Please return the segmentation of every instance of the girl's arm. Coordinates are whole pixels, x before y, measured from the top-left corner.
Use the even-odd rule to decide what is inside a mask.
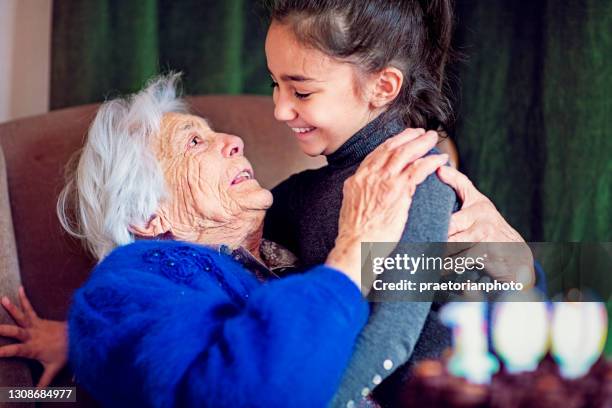
[[[437,314],[431,310],[431,302],[421,302],[393,301],[372,304],[370,316],[367,324],[359,336],[356,345],[355,350],[341,384],[332,402],[332,407],[346,407],[349,401],[358,402],[383,380],[411,358],[419,358],[413,353],[433,354],[441,352],[446,343],[447,332],[437,319]],[[408,221],[401,242],[446,242],[449,220],[456,203],[455,192],[433,174],[417,187],[409,213]],[[419,341],[422,332],[427,334],[429,338],[423,338]],[[429,315],[427,330],[422,329]],[[437,153],[433,149],[430,154]],[[415,349],[418,341],[419,346]]]

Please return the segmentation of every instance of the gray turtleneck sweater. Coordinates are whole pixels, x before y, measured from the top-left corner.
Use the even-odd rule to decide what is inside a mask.
[[[273,189],[274,203],[266,215],[264,237],[285,246],[296,254],[304,266],[324,263],[328,254],[333,247],[338,230],[338,222],[342,201],[344,180],[354,174],[362,160],[386,139],[402,131],[404,127],[400,121],[394,120],[384,123],[380,116],[355,134],[335,152],[327,157],[328,165],[316,170],[308,170],[292,176]],[[429,302],[384,302],[371,304],[369,319],[357,342],[353,356],[331,406],[337,407],[358,406],[361,398],[408,360],[414,361],[439,355],[444,348],[450,345],[450,336],[448,331],[440,322],[436,311]],[[408,222],[402,236],[401,242],[446,242],[449,219],[456,202],[456,196],[452,189],[432,175],[417,187],[410,210]],[[379,388],[392,390],[394,382],[400,381],[403,374],[401,370]]]

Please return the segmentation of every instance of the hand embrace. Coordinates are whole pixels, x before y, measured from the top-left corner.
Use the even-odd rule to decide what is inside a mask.
[[[460,210],[451,216],[448,235],[448,242],[486,243],[507,242],[523,243],[521,245],[513,246],[510,251],[500,251],[498,245],[494,251],[481,249],[477,252],[488,253],[490,257],[487,263],[487,272],[493,277],[503,281],[510,281],[521,282],[526,289],[533,286],[535,282],[535,276],[533,256],[529,247],[519,233],[510,226],[497,210],[491,201],[474,187],[472,182],[463,174],[457,170],[450,167],[441,167],[438,171],[439,178],[455,190],[463,203]],[[512,257],[507,257],[499,252],[506,252],[511,253]]]
[[[38,360],[43,366],[44,370],[37,387],[47,387],[56,375],[65,365],[67,361],[68,348],[67,344],[68,339],[66,322],[53,321],[39,318],[26,296],[22,286],[19,293],[21,308],[15,305],[6,297],[2,297],[2,304],[18,325],[0,325],[0,336],[9,337],[21,342],[0,347],[0,357],[21,357]]]
[[[448,161],[448,155],[434,155],[423,157],[437,143],[438,135],[433,131],[426,132],[422,129],[408,129],[382,144],[365,158],[354,175],[344,181],[343,200],[339,221],[339,230],[335,247],[328,256],[327,264],[343,270],[358,284],[360,268],[360,242],[399,242],[407,221],[412,198],[418,184],[422,182],[439,167]]]

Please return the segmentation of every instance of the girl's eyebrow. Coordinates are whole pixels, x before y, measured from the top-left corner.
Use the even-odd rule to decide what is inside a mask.
[[[319,82],[321,81],[317,81],[313,78],[307,77],[303,75],[297,74],[290,75],[288,74],[285,74],[281,75],[280,79],[284,81],[306,82]],[[268,69],[268,72],[270,76],[274,82],[276,80],[270,69]]]
[[[309,78],[301,75],[282,75],[281,78],[282,80],[287,81],[303,82],[314,81],[314,79],[313,78]]]

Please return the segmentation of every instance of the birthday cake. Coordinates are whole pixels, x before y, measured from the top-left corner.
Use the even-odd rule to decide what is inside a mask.
[[[415,366],[409,379],[401,389],[399,398],[402,407],[503,408],[547,408],[551,407],[578,408],[612,408],[612,364],[601,355],[606,337],[608,322],[605,306],[597,302],[583,303],[558,302],[553,305],[542,302],[518,302],[496,304],[491,321],[493,326],[489,339],[484,303],[461,303],[446,305],[441,315],[443,321],[453,329],[453,348],[443,359],[422,361]]]
[[[607,408],[612,407],[612,365],[602,357],[592,366],[588,374],[576,379],[567,379],[561,376],[557,365],[549,355],[539,363],[537,370],[511,374],[502,367],[492,378],[489,384],[476,384],[464,378],[453,375],[448,371],[446,362],[442,360],[429,360],[421,362],[416,366],[410,379],[402,390],[400,397],[401,407],[460,408],[537,408]]]

